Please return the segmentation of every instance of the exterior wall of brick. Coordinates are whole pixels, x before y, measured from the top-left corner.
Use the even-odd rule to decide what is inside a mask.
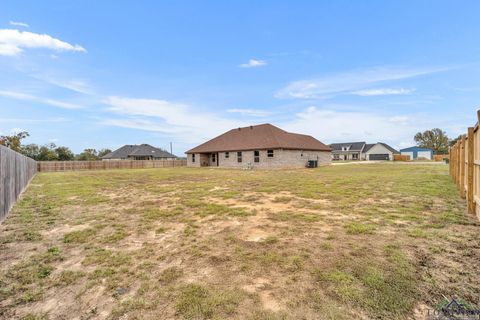
[[[254,162],[254,151],[241,151],[241,162],[238,162],[238,156],[237,152],[228,151],[228,155],[224,152],[218,152],[218,160],[216,155],[214,163],[211,154],[196,154],[195,158],[196,162],[192,162],[192,154],[187,154],[187,166],[196,167],[200,167],[201,164],[208,163],[209,166],[217,167],[217,160],[219,167],[236,168],[244,168],[248,167],[259,168],[304,168],[309,160],[317,160],[319,166],[329,164],[331,163],[331,152],[327,151],[305,151],[297,150],[275,149],[272,157],[268,157],[267,150],[259,150],[259,162]],[[199,161],[200,158],[204,159]]]

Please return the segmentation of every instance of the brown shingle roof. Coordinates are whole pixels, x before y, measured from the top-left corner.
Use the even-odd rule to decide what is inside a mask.
[[[185,153],[205,153],[229,151],[255,150],[260,149],[286,149],[305,150],[332,151],[329,147],[311,136],[302,134],[290,133],[283,130],[270,124],[263,124],[259,125],[233,129],[194,148]]]

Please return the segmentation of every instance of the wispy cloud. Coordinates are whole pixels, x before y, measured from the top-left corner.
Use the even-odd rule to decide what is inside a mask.
[[[13,26],[22,27],[28,28],[29,26],[29,24],[22,22],[13,21],[9,21],[9,24]]]
[[[10,122],[29,123],[52,123],[65,122],[70,120],[62,117],[58,117],[41,119],[35,118],[37,119],[25,118],[6,118],[0,117],[0,122]]]
[[[267,65],[267,61],[263,60],[251,59],[246,63],[240,64],[239,67],[244,68],[250,68],[263,66]]]
[[[85,94],[93,94],[93,89],[91,85],[85,80],[75,79],[58,79],[48,76],[35,74],[30,76],[34,78],[62,88],[68,89],[75,92]]]
[[[41,48],[50,49],[56,51],[60,51],[87,52],[85,48],[77,44],[73,45],[67,42],[62,41],[46,34],[40,34],[12,29],[0,29],[0,55],[9,56],[13,56],[17,55],[23,51],[23,48]]]
[[[362,111],[348,112],[337,111],[333,109],[319,109],[315,106],[311,106],[296,114],[293,119],[282,123],[282,127],[293,132],[301,132],[310,134],[325,143],[341,142],[348,141],[362,141],[375,142],[379,141],[389,143],[396,147],[396,141],[409,141],[413,136],[422,126],[419,120],[414,123],[410,121],[411,116],[405,115],[390,116],[367,112]]]
[[[381,83],[406,79],[448,70],[450,68],[410,68],[388,67],[375,67],[377,68],[366,69],[324,76],[306,80],[295,81],[278,91],[275,95],[278,98],[316,99],[349,92],[361,90]]]
[[[19,100],[30,101],[53,106],[66,109],[77,109],[82,108],[82,106],[54,99],[47,98],[41,97],[26,93],[21,92],[11,91],[0,90],[0,96],[3,97]]]
[[[272,113],[268,111],[257,109],[246,109],[238,108],[234,108],[232,109],[227,109],[227,112],[230,113],[234,113],[243,115],[247,116],[258,117],[265,117],[271,115]]]
[[[373,89],[367,89],[351,92],[351,94],[361,96],[375,96],[394,95],[407,95],[412,93],[416,90],[414,89],[398,88],[377,88]]]
[[[240,126],[245,126],[249,124],[239,120],[225,118],[213,113],[200,111],[199,109],[187,105],[164,100],[154,99],[143,99],[111,96],[103,101],[109,106],[108,111],[127,117],[118,119],[113,118],[100,121],[104,124],[157,132],[174,136],[183,142],[190,143],[199,143],[205,139],[210,138],[230,129]]]

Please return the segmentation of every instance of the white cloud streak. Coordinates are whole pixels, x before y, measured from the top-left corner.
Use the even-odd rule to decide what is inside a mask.
[[[305,80],[296,81],[292,82],[274,94],[278,98],[311,99],[318,99],[345,93],[353,92],[385,82],[396,81],[448,70],[448,68],[418,68],[414,69],[385,67],[374,68],[354,71],[326,76]]]
[[[30,101],[38,103],[66,109],[78,109],[82,108],[82,106],[54,99],[46,98],[20,92],[0,90],[0,97],[10,98],[17,100]]]
[[[69,51],[86,53],[87,52],[85,48],[77,44],[73,45],[67,42],[62,41],[46,34],[40,34],[12,29],[0,29],[0,55],[9,56],[14,56],[20,54],[24,48],[43,48],[58,51]]]
[[[127,118],[119,119],[107,119],[101,122],[103,124],[143,130],[152,131],[174,136],[183,142],[188,143],[198,143],[236,127],[250,125],[242,121],[225,118],[215,114],[207,112],[202,112],[188,105],[176,103],[164,100],[152,99],[142,99],[112,96],[105,99],[104,103],[109,105],[108,111],[121,115],[127,116]]]
[[[249,63],[244,63],[239,65],[240,68],[251,68],[263,66],[267,65],[267,62],[264,60],[251,59],[247,62]]]
[[[9,24],[13,26],[22,27],[28,28],[29,26],[29,24],[23,22],[9,21]]]
[[[397,141],[409,141],[419,129],[418,122],[412,123],[409,116],[384,116],[377,114],[366,112],[342,112],[331,110],[320,110],[313,106],[296,114],[294,119],[281,124],[282,128],[289,131],[310,134],[324,143],[328,143],[352,141],[383,142],[392,144],[392,147],[397,147]]]
[[[416,89],[396,88],[377,88],[373,89],[367,89],[355,91],[350,94],[361,96],[375,96],[394,95],[408,95],[414,92],[415,90]]]
[[[234,109],[227,109],[227,112],[230,113],[234,113],[243,115],[247,116],[258,117],[265,117],[270,115],[273,113],[264,110],[254,109],[232,108]]]

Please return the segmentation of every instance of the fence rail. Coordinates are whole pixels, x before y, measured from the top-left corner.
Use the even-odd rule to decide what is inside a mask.
[[[123,169],[159,168],[170,167],[181,167],[186,166],[187,162],[186,160],[121,160],[117,161],[38,161],[38,172],[50,172],[69,171],[92,170]]]
[[[0,145],[0,222],[6,217],[9,211],[22,192],[27,186],[37,171],[37,166],[36,161],[20,154],[10,149]]]
[[[469,213],[474,214],[480,219],[480,129],[479,131],[480,109],[477,113],[477,124],[473,127],[469,127],[467,134],[462,136],[450,149],[449,173],[453,180],[456,184],[460,192],[461,197],[466,198],[467,202],[467,208]]]

